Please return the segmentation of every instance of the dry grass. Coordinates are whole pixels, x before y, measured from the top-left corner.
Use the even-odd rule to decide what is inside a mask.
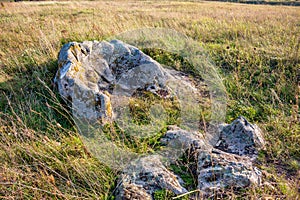
[[[56,93],[51,92],[51,81],[55,73],[57,54],[62,45],[68,41],[101,40],[124,31],[145,27],[167,27],[186,34],[199,42],[210,54],[223,77],[229,96],[227,118],[228,122],[239,115],[243,115],[252,121],[258,123],[263,130],[269,145],[266,152],[261,152],[259,163],[270,184],[257,189],[251,188],[238,194],[228,193],[234,198],[238,198],[246,194],[247,198],[254,199],[271,197],[293,199],[299,198],[300,159],[299,144],[299,67],[300,11],[298,7],[247,5],[209,2],[155,1],[105,1],[55,2],[39,2],[1,3],[0,8],[0,156],[0,197],[10,199],[47,199],[98,198],[103,199],[112,198],[116,174],[88,154],[79,138],[76,129]]]

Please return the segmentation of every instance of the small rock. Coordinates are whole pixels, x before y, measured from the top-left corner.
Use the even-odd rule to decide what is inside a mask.
[[[123,182],[121,182],[119,188],[118,187],[118,192],[116,198],[116,200],[152,200],[152,199],[151,195],[147,193],[145,189],[140,185],[137,185],[133,183]]]
[[[156,190],[166,189],[171,191],[176,194],[186,193],[187,190],[179,184],[184,182],[177,176],[166,168],[161,161],[161,157],[157,155],[151,155],[146,157],[141,158],[133,162],[131,166],[124,170],[119,180],[119,185],[117,192],[117,199],[123,199],[129,197],[133,197],[135,194],[140,195],[135,199],[148,199],[153,195]]]
[[[216,149],[213,149],[209,151],[200,151],[198,159],[198,188],[203,191],[210,193],[216,190],[230,188],[242,188],[247,187],[252,184],[260,185],[262,173],[255,167],[252,164],[249,158],[227,153],[221,151]]]
[[[183,155],[188,151],[191,155],[192,154],[197,151],[195,150],[202,149],[208,149],[212,147],[207,143],[205,141],[204,136],[197,132],[192,132],[183,130],[176,126],[169,126],[168,129],[169,129],[164,136],[160,139],[161,144],[165,146],[163,151],[159,152],[161,153],[159,154],[169,158],[169,160],[174,161],[179,157]]]
[[[244,117],[239,117],[230,124],[228,125],[223,125],[221,128],[221,132],[219,140],[215,146],[215,148],[219,149],[228,153],[231,153],[242,156],[243,155],[247,156],[251,158],[255,158],[260,150],[265,148],[265,142],[262,135],[262,132],[258,126],[254,124],[249,123]]]

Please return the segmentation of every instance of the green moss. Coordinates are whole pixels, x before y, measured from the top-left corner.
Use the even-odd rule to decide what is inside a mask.
[[[150,110],[151,106],[156,105],[161,105],[163,109],[165,109],[167,116],[167,118],[161,120],[165,120],[166,125],[171,125],[178,124],[180,114],[179,103],[175,98],[169,98],[165,99],[153,94],[153,93],[145,91],[140,91],[131,98],[129,103],[130,113],[133,119],[133,122],[142,125],[149,124],[151,121],[150,114],[151,116]]]

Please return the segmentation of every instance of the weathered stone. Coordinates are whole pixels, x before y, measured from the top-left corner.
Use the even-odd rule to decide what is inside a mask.
[[[188,149],[190,153],[194,153],[198,149],[208,148],[205,143],[202,135],[198,133],[194,132],[189,132],[181,129],[176,126],[169,126],[168,129],[169,129],[164,136],[160,141],[163,146],[165,150],[161,151],[160,154],[162,156],[155,155],[151,155],[140,159],[135,161],[126,169],[124,171],[120,179],[120,185],[118,191],[118,198],[121,199],[120,196],[124,198],[128,196],[133,197],[132,191],[139,190],[133,193],[139,194],[138,199],[146,199],[150,196],[147,195],[153,196],[154,192],[161,189],[166,189],[171,191],[176,194],[180,194],[188,191],[181,186],[184,182],[178,177],[165,167],[165,163],[162,162],[163,158],[168,157],[168,160],[175,161],[177,157],[184,155]]]
[[[198,158],[198,189],[208,192],[219,189],[247,187],[251,184],[261,184],[261,173],[253,166],[252,161],[256,157],[259,150],[264,148],[265,144],[260,129],[255,125],[250,124],[245,118],[241,117],[230,124],[221,126],[220,132],[208,132],[210,135],[204,137],[197,131],[199,127],[199,113],[194,105],[202,102],[205,96],[200,93],[206,90],[206,85],[196,87],[190,78],[175,70],[165,69],[158,63],[135,47],[116,40],[108,42],[88,41],[80,43],[72,42],[64,45],[60,52],[58,61],[59,67],[55,79],[60,95],[67,101],[71,100],[74,117],[83,123],[93,121],[110,122],[117,121],[116,116],[125,110],[115,108],[121,108],[127,103],[128,97],[133,97],[136,91],[148,91],[162,98],[178,99],[180,103],[181,127],[185,127],[187,131],[172,125],[160,141],[164,147],[154,155],[145,156],[134,161],[121,174],[117,190],[117,199],[152,199],[155,190],[166,189],[176,194],[188,192],[182,185],[183,181],[164,166],[170,161],[174,161],[185,153],[191,153]],[[119,152],[124,149],[113,149],[113,152]],[[210,103],[205,101],[200,105],[206,105]],[[163,158],[168,158],[166,163]],[[113,148],[119,148],[115,144]]]
[[[234,189],[247,187],[252,184],[260,185],[261,181],[261,172],[257,168],[253,166],[249,158],[227,153],[216,149],[213,149],[209,151],[200,151],[198,159],[198,188],[203,191],[210,193],[216,190],[233,188]]]
[[[236,154],[241,156],[244,155],[253,158],[257,157],[258,151],[265,148],[265,143],[260,129],[257,125],[249,123],[244,117],[239,117],[230,124],[221,126],[221,132],[219,140],[215,146],[215,148],[219,149],[226,152]]]
[[[141,185],[137,185],[134,183],[123,182],[121,179],[120,185],[118,187],[118,192],[116,196],[116,200],[152,200],[152,196],[149,194],[147,192]]]
[[[180,185],[184,182],[180,178],[166,168],[161,161],[161,157],[157,155],[151,155],[146,157],[141,158],[135,161],[125,170],[123,172],[119,180],[120,185],[117,192],[118,199],[122,199],[122,197],[127,196],[132,196],[131,192],[135,190],[139,190],[142,195],[137,199],[145,199],[149,198],[149,195],[153,197],[154,192],[158,190],[165,189],[169,190],[176,194],[182,194],[188,191]]]
[[[206,142],[205,141],[204,137],[198,132],[194,132],[186,131],[181,129],[176,126],[168,126],[169,129],[164,136],[160,139],[161,144],[165,146],[163,151],[159,153],[165,157],[167,157],[172,161],[176,161],[177,158],[187,153],[193,154],[196,150],[203,149],[208,149],[212,147]]]
[[[65,100],[71,100],[75,106],[77,117],[83,117],[89,120],[95,120],[99,119],[111,121],[113,118],[113,111],[111,107],[111,95],[124,95],[130,97],[135,90],[140,89],[148,90],[159,95],[159,90],[167,90],[165,85],[166,77],[165,72],[159,63],[158,63],[135,47],[129,45],[117,40],[113,40],[109,42],[87,41],[82,43],[72,42],[63,46],[59,54],[58,62],[59,68],[54,80],[58,87],[59,92]]]

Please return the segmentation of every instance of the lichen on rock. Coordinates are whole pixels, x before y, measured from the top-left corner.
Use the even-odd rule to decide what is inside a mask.
[[[94,132],[85,136],[90,142],[100,158],[108,158],[101,155],[106,152],[119,160],[111,162],[107,161],[105,163],[121,163],[122,157],[127,161],[136,158],[121,171],[116,192],[117,199],[152,199],[155,191],[163,189],[169,190],[176,194],[182,194],[189,191],[184,188],[182,179],[166,167],[169,162],[175,161],[178,157],[183,156],[188,152],[197,156],[197,172],[193,175],[198,177],[198,189],[208,194],[218,190],[232,188],[243,188],[253,184],[259,185],[261,181],[261,173],[253,164],[259,150],[264,149],[265,145],[261,130],[255,125],[250,124],[245,118],[241,117],[229,124],[220,126],[220,132],[209,133],[208,137],[198,130],[200,113],[198,105],[202,100],[201,92],[189,77],[175,70],[163,68],[160,64],[135,47],[118,40],[113,40],[109,42],[87,41],[81,43],[73,42],[64,45],[59,53],[58,64],[59,68],[54,80],[63,99],[72,104],[73,117],[83,123],[92,123],[80,128],[88,131],[92,130],[99,131],[98,127],[90,128],[95,121],[102,124],[114,122],[130,131],[136,130],[139,137],[144,136],[144,132],[151,130],[154,134],[169,124],[167,111],[171,108],[177,110],[171,115],[181,117],[181,126],[169,126],[169,130],[160,138],[161,151],[146,155],[138,155],[132,152],[122,149],[107,138]],[[125,119],[128,113],[134,117]],[[143,107],[143,101],[147,101],[148,105]],[[153,114],[154,118],[148,118],[149,113]],[[143,117],[145,121],[139,121],[139,117]],[[167,163],[163,158],[168,158]],[[174,123],[178,119],[172,119]]]
[[[219,149],[226,152],[231,153],[242,156],[246,156],[254,158],[258,155],[259,150],[265,149],[265,143],[263,138],[261,129],[257,125],[249,123],[244,117],[239,117],[230,124],[220,125],[220,137],[218,142],[215,146],[215,148]]]
[[[252,184],[257,185],[261,185],[261,172],[257,168],[253,166],[252,162],[246,157],[236,155],[227,153],[216,149],[212,149],[208,151],[204,150],[199,152],[198,163],[198,188],[203,191],[210,193],[222,189],[235,189],[248,187]]]
[[[148,194],[152,197],[157,190],[166,189],[171,191],[175,194],[181,194],[187,192],[187,191],[182,185],[183,182],[180,177],[177,176],[172,172],[165,167],[161,160],[160,156],[156,155],[152,155],[143,157],[134,161],[128,168],[124,170],[119,179],[120,184],[122,185],[118,188],[117,195],[120,200],[125,196],[130,196],[134,187],[134,190],[139,189],[138,191],[144,191]],[[141,199],[148,198],[148,195],[144,195],[146,196],[141,196],[136,199]]]
[[[64,99],[71,101],[75,99],[76,103],[75,107],[84,107],[82,104],[92,104],[87,101],[94,101],[94,106],[85,106],[85,110],[81,112],[82,118],[84,115],[88,119],[93,120],[100,119],[110,121],[114,118],[110,95],[116,95],[131,96],[133,92],[139,89],[148,89],[152,92],[158,94],[160,90],[166,90],[166,73],[158,63],[135,47],[124,43],[118,40],[113,40],[109,42],[86,41],[82,43],[72,42],[64,45],[59,54],[58,64],[59,68],[54,80],[58,87],[59,92]]]

